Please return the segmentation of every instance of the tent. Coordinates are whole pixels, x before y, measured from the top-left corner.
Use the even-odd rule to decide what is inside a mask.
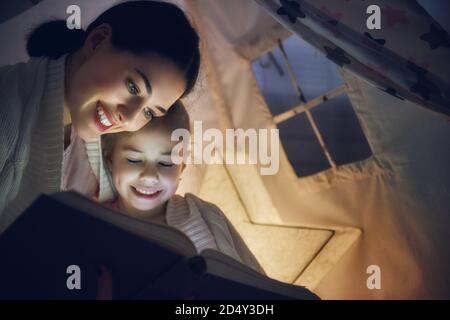
[[[446,230],[450,222],[450,211],[447,203],[450,198],[450,149],[445,141],[450,137],[449,109],[450,57],[448,34],[420,5],[412,1],[371,1],[382,8],[382,29],[368,32],[365,25],[367,4],[360,1],[243,1],[182,0],[174,2],[183,7],[194,23],[202,38],[202,72],[197,88],[186,100],[192,120],[202,120],[203,128],[280,129],[279,169],[276,174],[261,175],[261,164],[196,164],[187,167],[179,193],[191,192],[218,205],[231,221],[270,277],[287,282],[306,286],[324,299],[450,299],[450,233]],[[23,37],[32,26],[51,17],[67,17],[65,9],[75,1],[45,0],[0,24],[0,37],[5,44],[0,53],[0,65],[26,60]],[[99,13],[118,1],[96,1],[78,0],[84,28]],[[361,30],[357,43],[344,38],[354,30]],[[418,42],[417,32],[430,35],[429,45]],[[379,48],[383,39],[388,39],[385,50]],[[302,15],[318,17],[300,22]],[[407,86],[411,76],[419,85]],[[388,32],[392,38],[385,38],[383,32]]]

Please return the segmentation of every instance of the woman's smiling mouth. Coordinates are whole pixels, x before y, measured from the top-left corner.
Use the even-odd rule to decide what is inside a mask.
[[[103,132],[109,129],[117,123],[107,108],[104,107],[100,101],[98,101],[97,104],[96,109],[94,113],[94,121],[97,128],[102,132]]]

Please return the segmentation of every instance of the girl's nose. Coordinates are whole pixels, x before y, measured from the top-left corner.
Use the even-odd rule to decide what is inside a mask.
[[[158,174],[156,168],[153,167],[155,166],[148,164],[141,173],[140,180],[145,186],[151,186],[156,185],[159,181]]]
[[[151,187],[157,185],[159,180],[158,179],[156,176],[150,176],[146,175],[141,177],[140,180],[143,186],[147,187]]]

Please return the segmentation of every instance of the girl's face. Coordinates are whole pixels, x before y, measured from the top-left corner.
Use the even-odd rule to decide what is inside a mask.
[[[126,51],[120,51],[114,48],[110,42],[111,31],[109,25],[105,24],[98,27],[90,33],[83,47],[72,56],[73,63],[68,64],[68,82],[66,88],[66,105],[70,112],[71,121],[78,135],[85,141],[93,140],[103,134],[125,131],[135,131],[141,128],[153,117],[163,116],[170,106],[183,94],[186,85],[184,76],[172,62],[155,54],[150,54],[139,56]]]
[[[130,214],[135,214],[144,213],[165,204],[176,191],[179,183],[179,179],[182,172],[182,166],[174,164],[171,160],[171,154],[172,148],[179,142],[170,140],[171,131],[159,125],[158,127],[146,128],[119,138],[114,148],[110,163],[114,184],[119,196],[119,204]]]

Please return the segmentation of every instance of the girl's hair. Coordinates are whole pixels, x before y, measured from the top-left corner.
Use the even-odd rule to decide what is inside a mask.
[[[110,24],[112,30],[111,43],[115,48],[128,51],[137,55],[149,53],[154,53],[170,60],[185,74],[186,84],[186,89],[183,96],[187,95],[193,88],[198,77],[200,62],[199,37],[182,10],[173,4],[153,1],[129,1],[112,7],[104,12],[88,26],[87,30],[68,29],[65,20],[59,20],[43,23],[31,32],[27,38],[27,52],[30,57],[46,56],[55,59],[65,54],[74,52],[81,48],[86,38],[94,28],[104,23]]]
[[[168,132],[171,132],[176,129],[185,129],[190,131],[190,119],[186,109],[183,104],[179,99],[178,101],[174,103],[163,117],[154,118],[143,127],[138,130],[147,130],[153,128],[162,128]],[[113,152],[115,146],[121,138],[126,137],[134,133],[126,131],[122,132],[102,135],[101,138],[103,159],[112,159]]]

